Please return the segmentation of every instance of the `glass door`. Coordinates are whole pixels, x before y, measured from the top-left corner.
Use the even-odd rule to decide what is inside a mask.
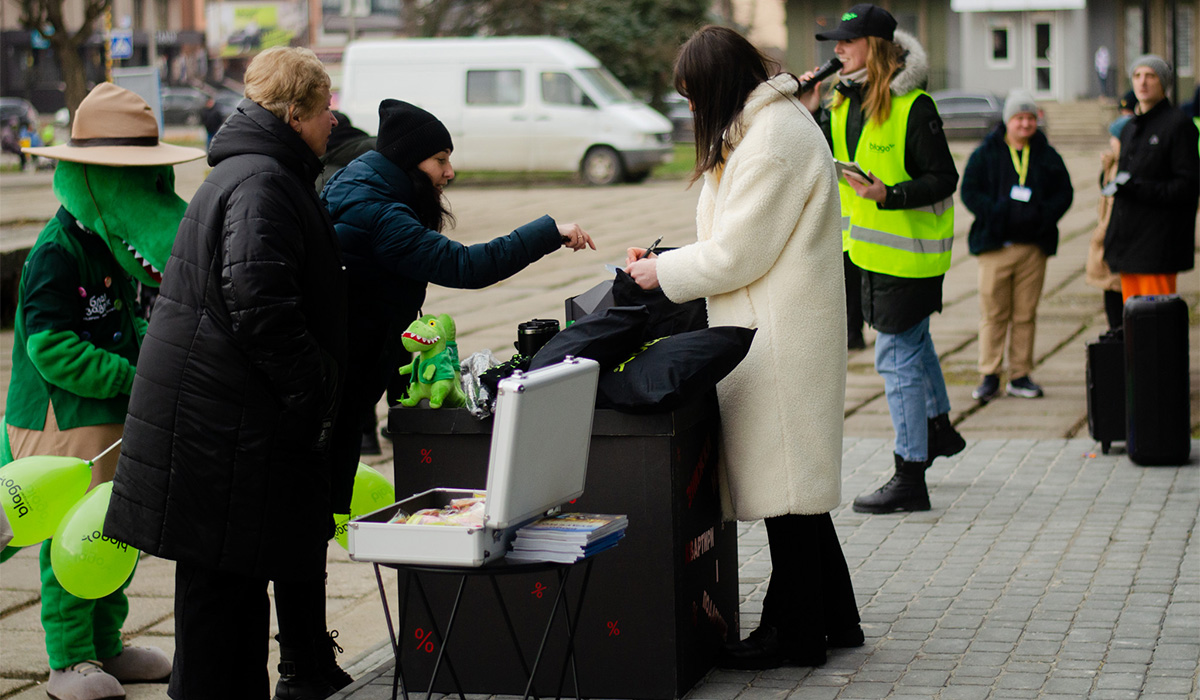
[[[1056,99],[1058,95],[1056,56],[1056,35],[1054,17],[1050,14],[1033,14],[1030,18],[1030,29],[1031,39],[1029,43],[1032,53],[1030,64],[1033,72],[1032,78],[1033,94],[1037,99]]]

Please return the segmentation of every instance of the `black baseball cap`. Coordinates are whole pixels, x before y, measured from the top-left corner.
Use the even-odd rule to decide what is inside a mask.
[[[820,41],[839,40],[852,40],[862,37],[873,36],[892,41],[897,24],[895,18],[887,11],[877,6],[863,3],[854,6],[842,15],[840,24],[837,29],[816,34],[816,39]]]

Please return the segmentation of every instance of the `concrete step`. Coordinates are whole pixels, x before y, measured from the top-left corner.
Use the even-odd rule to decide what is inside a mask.
[[[1116,106],[1106,101],[1087,100],[1068,102],[1048,102],[1040,105],[1043,111],[1047,135],[1053,145],[1059,147],[1085,148],[1103,147],[1108,137],[1107,128],[1116,115]]]

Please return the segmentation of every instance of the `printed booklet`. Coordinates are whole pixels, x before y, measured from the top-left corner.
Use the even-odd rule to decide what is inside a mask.
[[[623,537],[628,521],[625,515],[565,513],[538,520],[518,530],[508,557],[520,561],[551,561],[569,563],[612,547]]]

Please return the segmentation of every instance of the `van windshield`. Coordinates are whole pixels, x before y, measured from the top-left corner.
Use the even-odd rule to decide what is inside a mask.
[[[633,102],[634,98],[625,86],[606,69],[602,67],[595,68],[581,68],[580,72],[584,79],[599,97],[605,102]]]

